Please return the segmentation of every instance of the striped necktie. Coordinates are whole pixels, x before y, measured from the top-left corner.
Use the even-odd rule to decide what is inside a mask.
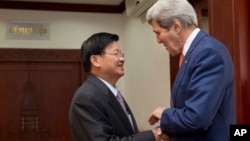
[[[124,101],[122,96],[119,90],[117,93],[117,99],[119,102],[121,106],[126,114],[127,116],[128,114]]]

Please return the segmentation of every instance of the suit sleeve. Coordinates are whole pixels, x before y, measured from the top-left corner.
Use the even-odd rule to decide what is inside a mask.
[[[164,133],[175,135],[182,135],[195,133],[200,132],[207,130],[212,123],[218,111],[224,97],[227,75],[224,65],[225,65],[222,58],[218,53],[218,51],[211,49],[206,49],[202,53],[194,55],[192,62],[186,71],[187,71],[181,83],[180,87],[178,87],[178,93],[177,100],[184,101],[184,106],[180,107],[171,108],[167,109],[163,112],[160,124]]]

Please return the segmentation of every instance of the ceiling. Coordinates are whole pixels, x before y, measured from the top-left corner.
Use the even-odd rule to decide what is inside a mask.
[[[17,9],[36,10],[57,11],[62,11],[81,12],[87,12],[108,13],[122,13],[125,9],[125,0],[0,0],[0,9]]]
[[[93,4],[108,5],[118,5],[123,1],[121,0],[6,0],[9,1],[19,1],[34,2],[46,2],[61,3],[70,3],[85,4]]]

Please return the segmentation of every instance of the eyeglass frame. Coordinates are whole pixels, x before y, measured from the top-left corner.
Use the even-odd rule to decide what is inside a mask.
[[[125,54],[121,52],[112,52],[114,53],[110,52],[103,52],[100,54],[105,55],[103,54],[108,54],[118,57],[123,57],[124,59],[125,55]]]

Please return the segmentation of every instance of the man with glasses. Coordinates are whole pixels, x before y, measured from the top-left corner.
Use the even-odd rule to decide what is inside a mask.
[[[101,32],[92,35],[82,44],[81,51],[82,62],[84,70],[89,74],[85,82],[76,91],[72,100],[69,115],[73,138],[74,141],[153,141],[168,140],[167,136],[158,134],[162,132],[157,126],[155,129],[142,132],[139,132],[131,110],[117,88],[116,83],[124,74],[124,70],[123,66],[125,61],[124,54],[122,53],[118,43],[119,37],[115,34]]]

